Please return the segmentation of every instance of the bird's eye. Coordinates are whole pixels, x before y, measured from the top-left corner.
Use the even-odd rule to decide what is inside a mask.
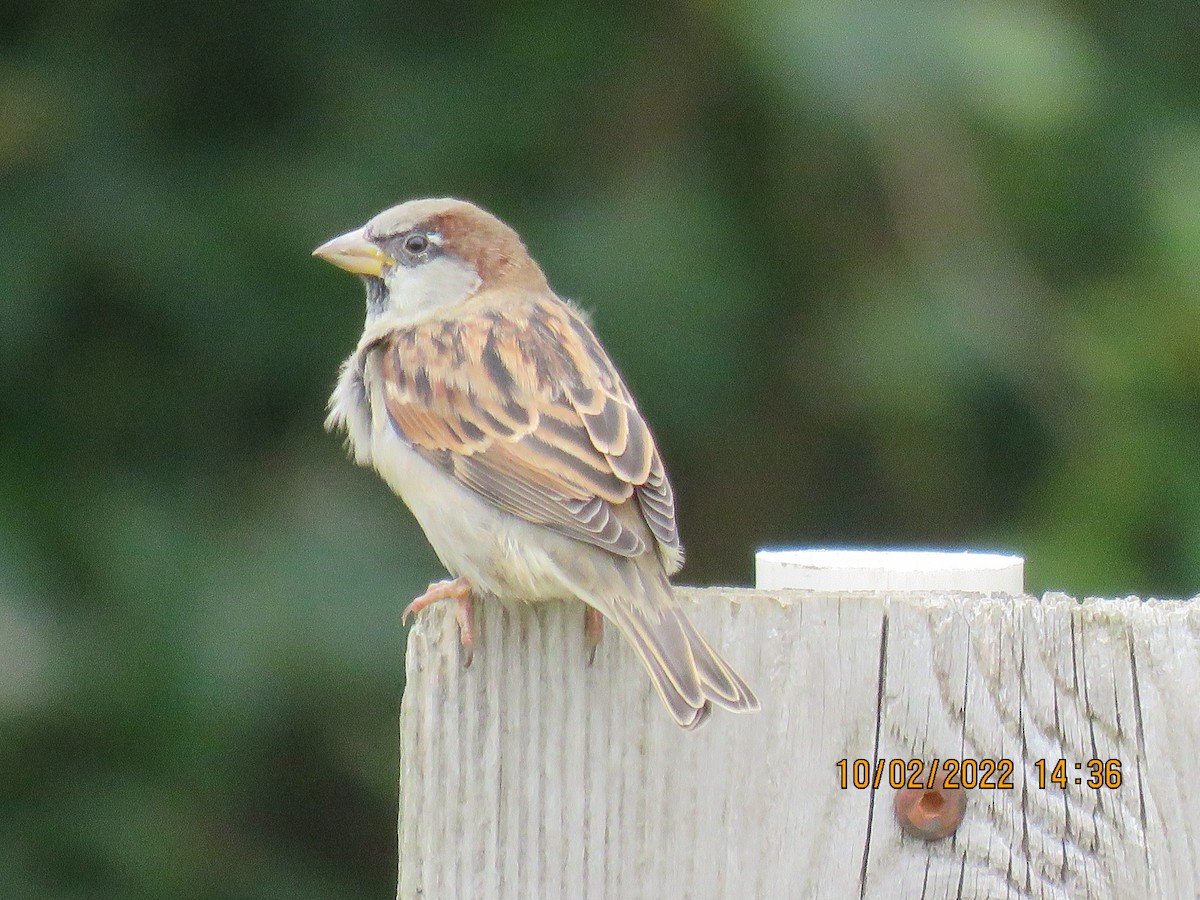
[[[404,249],[409,253],[413,255],[417,255],[424,252],[429,247],[429,239],[425,234],[415,233],[408,236],[404,241]]]

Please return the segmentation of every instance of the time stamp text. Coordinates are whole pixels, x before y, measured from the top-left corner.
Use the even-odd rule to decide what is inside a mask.
[[[888,759],[843,758],[835,763],[840,789],[877,789],[885,786],[895,789],[961,788],[991,790],[1014,790],[1017,769],[1013,760],[1004,758]],[[1121,787],[1123,777],[1120,759],[1090,759],[1074,762],[1063,759],[1037,759],[1032,764],[1034,778],[1030,781],[1040,789],[1082,787],[1097,789],[1116,789]]]

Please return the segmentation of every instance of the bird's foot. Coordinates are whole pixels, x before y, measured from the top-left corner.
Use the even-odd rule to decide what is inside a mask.
[[[585,606],[584,632],[587,661],[586,665],[590,668],[594,662],[597,648],[602,638],[604,619],[600,612],[590,606]]]
[[[465,577],[431,583],[423,594],[414,599],[402,612],[402,622],[407,622],[409,618],[435,603],[446,599],[455,600],[455,615],[458,625],[463,657],[464,668],[470,666],[473,659],[475,639],[475,628],[471,584]]]

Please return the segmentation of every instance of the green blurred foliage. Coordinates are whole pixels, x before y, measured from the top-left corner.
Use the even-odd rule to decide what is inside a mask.
[[[1200,585],[1200,76],[1195,3],[1015,2],[812,4],[776,1],[321,3],[309,0],[177,4],[106,0],[65,4],[12,0],[0,8],[0,701],[0,895],[29,898],[390,896],[393,880],[394,719],[403,678],[401,608],[439,569],[413,522],[375,476],[353,468],[321,425],[325,397],[362,324],[360,286],[307,256],[314,245],[406,197],[449,194],[477,200],[517,226],[559,290],[587,307],[655,426],[678,487],[691,582],[748,582],[756,546],[839,543],[989,546],[1026,553],[1031,589],[1190,596]]]

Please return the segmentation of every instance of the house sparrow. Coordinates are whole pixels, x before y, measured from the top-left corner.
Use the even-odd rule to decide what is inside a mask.
[[[557,296],[513,229],[472,204],[451,199],[424,199],[398,205],[316,249],[314,255],[364,279],[367,298],[366,327],[356,349],[344,364],[329,403],[328,429],[344,431],[356,462],[375,469],[413,513],[452,579],[432,585],[405,610],[406,617],[442,599],[454,599],[468,666],[474,642],[472,595],[530,602],[579,598],[589,607],[584,629],[592,653],[601,633],[602,616],[615,624],[637,653],[671,715],[684,729],[697,727],[715,704],[738,713],[759,710],[759,702],[744,681],[707,645],[675,598],[668,576],[680,569],[684,556],[676,522],[673,493],[651,433],[617,371],[580,312]]]

